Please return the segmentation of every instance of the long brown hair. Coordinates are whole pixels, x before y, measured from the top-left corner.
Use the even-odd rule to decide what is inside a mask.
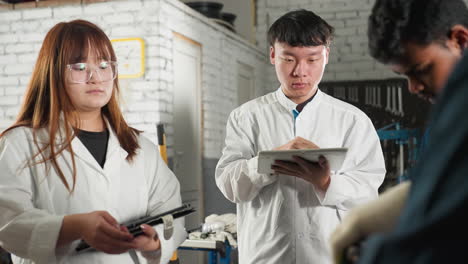
[[[50,163],[57,172],[63,183],[70,192],[74,191],[76,180],[76,166],[71,143],[75,135],[74,130],[69,124],[79,124],[79,118],[71,101],[65,89],[66,81],[65,74],[67,64],[78,62],[82,59],[87,57],[88,52],[94,52],[100,58],[116,61],[116,56],[109,39],[101,29],[92,23],[84,20],[76,20],[69,22],[63,22],[56,25],[47,33],[42,46],[19,114],[15,123],[0,135],[2,136],[11,129],[22,126],[33,128],[34,141],[39,151],[34,157],[41,155],[43,159],[39,162]],[[128,126],[124,119],[119,106],[119,90],[118,77],[114,81],[112,94],[110,100],[102,109],[102,113],[116,134],[121,146],[128,154],[127,161],[131,162],[135,155],[139,146],[137,138],[139,131]],[[57,163],[57,158],[65,149],[71,153],[73,169],[73,182],[71,187]],[[40,148],[37,140],[37,133],[38,129],[47,129],[49,136],[48,142]],[[61,137],[63,142],[56,143],[56,137]],[[60,118],[64,118],[62,128]],[[61,129],[63,129],[64,135],[61,135]]]

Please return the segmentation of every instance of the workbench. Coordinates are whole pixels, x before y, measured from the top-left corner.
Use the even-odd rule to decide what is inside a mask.
[[[178,250],[187,250],[208,251],[208,264],[230,264],[231,254],[231,247],[227,241],[224,242],[211,240],[197,240],[187,239],[179,246]],[[219,258],[219,263],[218,261]]]

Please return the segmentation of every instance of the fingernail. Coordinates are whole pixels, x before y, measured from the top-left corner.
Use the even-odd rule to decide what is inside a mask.
[[[140,227],[143,231],[145,228],[145,226],[144,225],[140,225]]]

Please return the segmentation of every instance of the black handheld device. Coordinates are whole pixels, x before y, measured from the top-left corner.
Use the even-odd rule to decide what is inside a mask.
[[[146,224],[152,226],[163,223],[163,217],[168,215],[172,215],[174,219],[185,216],[192,213],[196,211],[190,204],[183,204],[182,206],[175,208],[154,216],[147,216],[135,219],[124,223],[121,225],[125,225],[130,233],[134,236],[138,236],[144,234],[140,226],[143,224]],[[75,250],[77,252],[81,252],[93,249],[82,239]]]

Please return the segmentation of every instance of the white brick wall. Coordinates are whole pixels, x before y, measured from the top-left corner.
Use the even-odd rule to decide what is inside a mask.
[[[172,156],[172,135],[173,87],[174,83],[172,54],[173,32],[177,32],[202,44],[202,69],[204,140],[204,158],[218,158],[223,144],[225,124],[229,113],[236,106],[237,86],[236,81],[237,61],[254,67],[256,95],[261,95],[278,87],[273,67],[268,66],[266,34],[269,25],[276,19],[287,11],[302,8],[309,9],[320,15],[336,28],[336,37],[331,49],[330,61],[323,80],[371,79],[393,77],[393,73],[375,61],[368,55],[366,34],[367,20],[374,0],[257,0],[257,23],[256,33],[258,48],[254,47],[246,41],[220,27],[176,0],[121,0],[90,4],[65,4],[60,6],[0,11],[0,131],[9,126],[16,116],[21,98],[28,83],[32,69],[45,34],[56,23],[79,18],[86,19],[98,24],[111,38],[140,37],[145,40],[146,50],[146,68],[144,78],[121,80],[124,113],[130,124],[146,131],[148,136],[156,143],[155,122],[168,122],[167,132],[169,146],[168,153]]]
[[[204,158],[219,158],[224,140],[225,127],[228,115],[232,109],[236,107],[237,95],[237,61],[252,66],[255,70],[256,95],[261,95],[271,89],[267,84],[268,75],[264,72],[267,67],[267,55],[236,35],[215,24],[176,0],[122,0],[80,5],[73,3],[48,7],[0,11],[0,131],[12,124],[19,110],[19,106],[44,37],[48,30],[58,22],[81,18],[96,23],[112,38],[140,37],[145,40],[146,58],[145,76],[135,79],[124,79],[120,81],[122,93],[124,114],[129,123],[136,128],[145,131],[147,136],[156,143],[156,123],[163,122],[169,124],[166,128],[168,148],[168,154],[172,157],[173,129],[173,94],[174,82],[172,50],[173,32],[177,32],[202,44],[202,74]]]
[[[168,38],[168,43],[172,42],[171,30],[180,33],[202,44],[202,75],[207,77],[202,79],[204,143],[203,151],[206,158],[219,158],[224,141],[225,127],[229,113],[237,106],[237,85],[236,81],[237,71],[237,63],[241,62],[252,66],[256,71],[255,87],[257,95],[261,95],[270,90],[266,81],[269,76],[265,73],[267,58],[267,54],[263,54],[250,44],[219,26],[214,26],[204,17],[194,12],[184,5],[174,1],[167,1],[162,4],[160,19],[167,19],[165,25],[160,25],[161,34]]]

